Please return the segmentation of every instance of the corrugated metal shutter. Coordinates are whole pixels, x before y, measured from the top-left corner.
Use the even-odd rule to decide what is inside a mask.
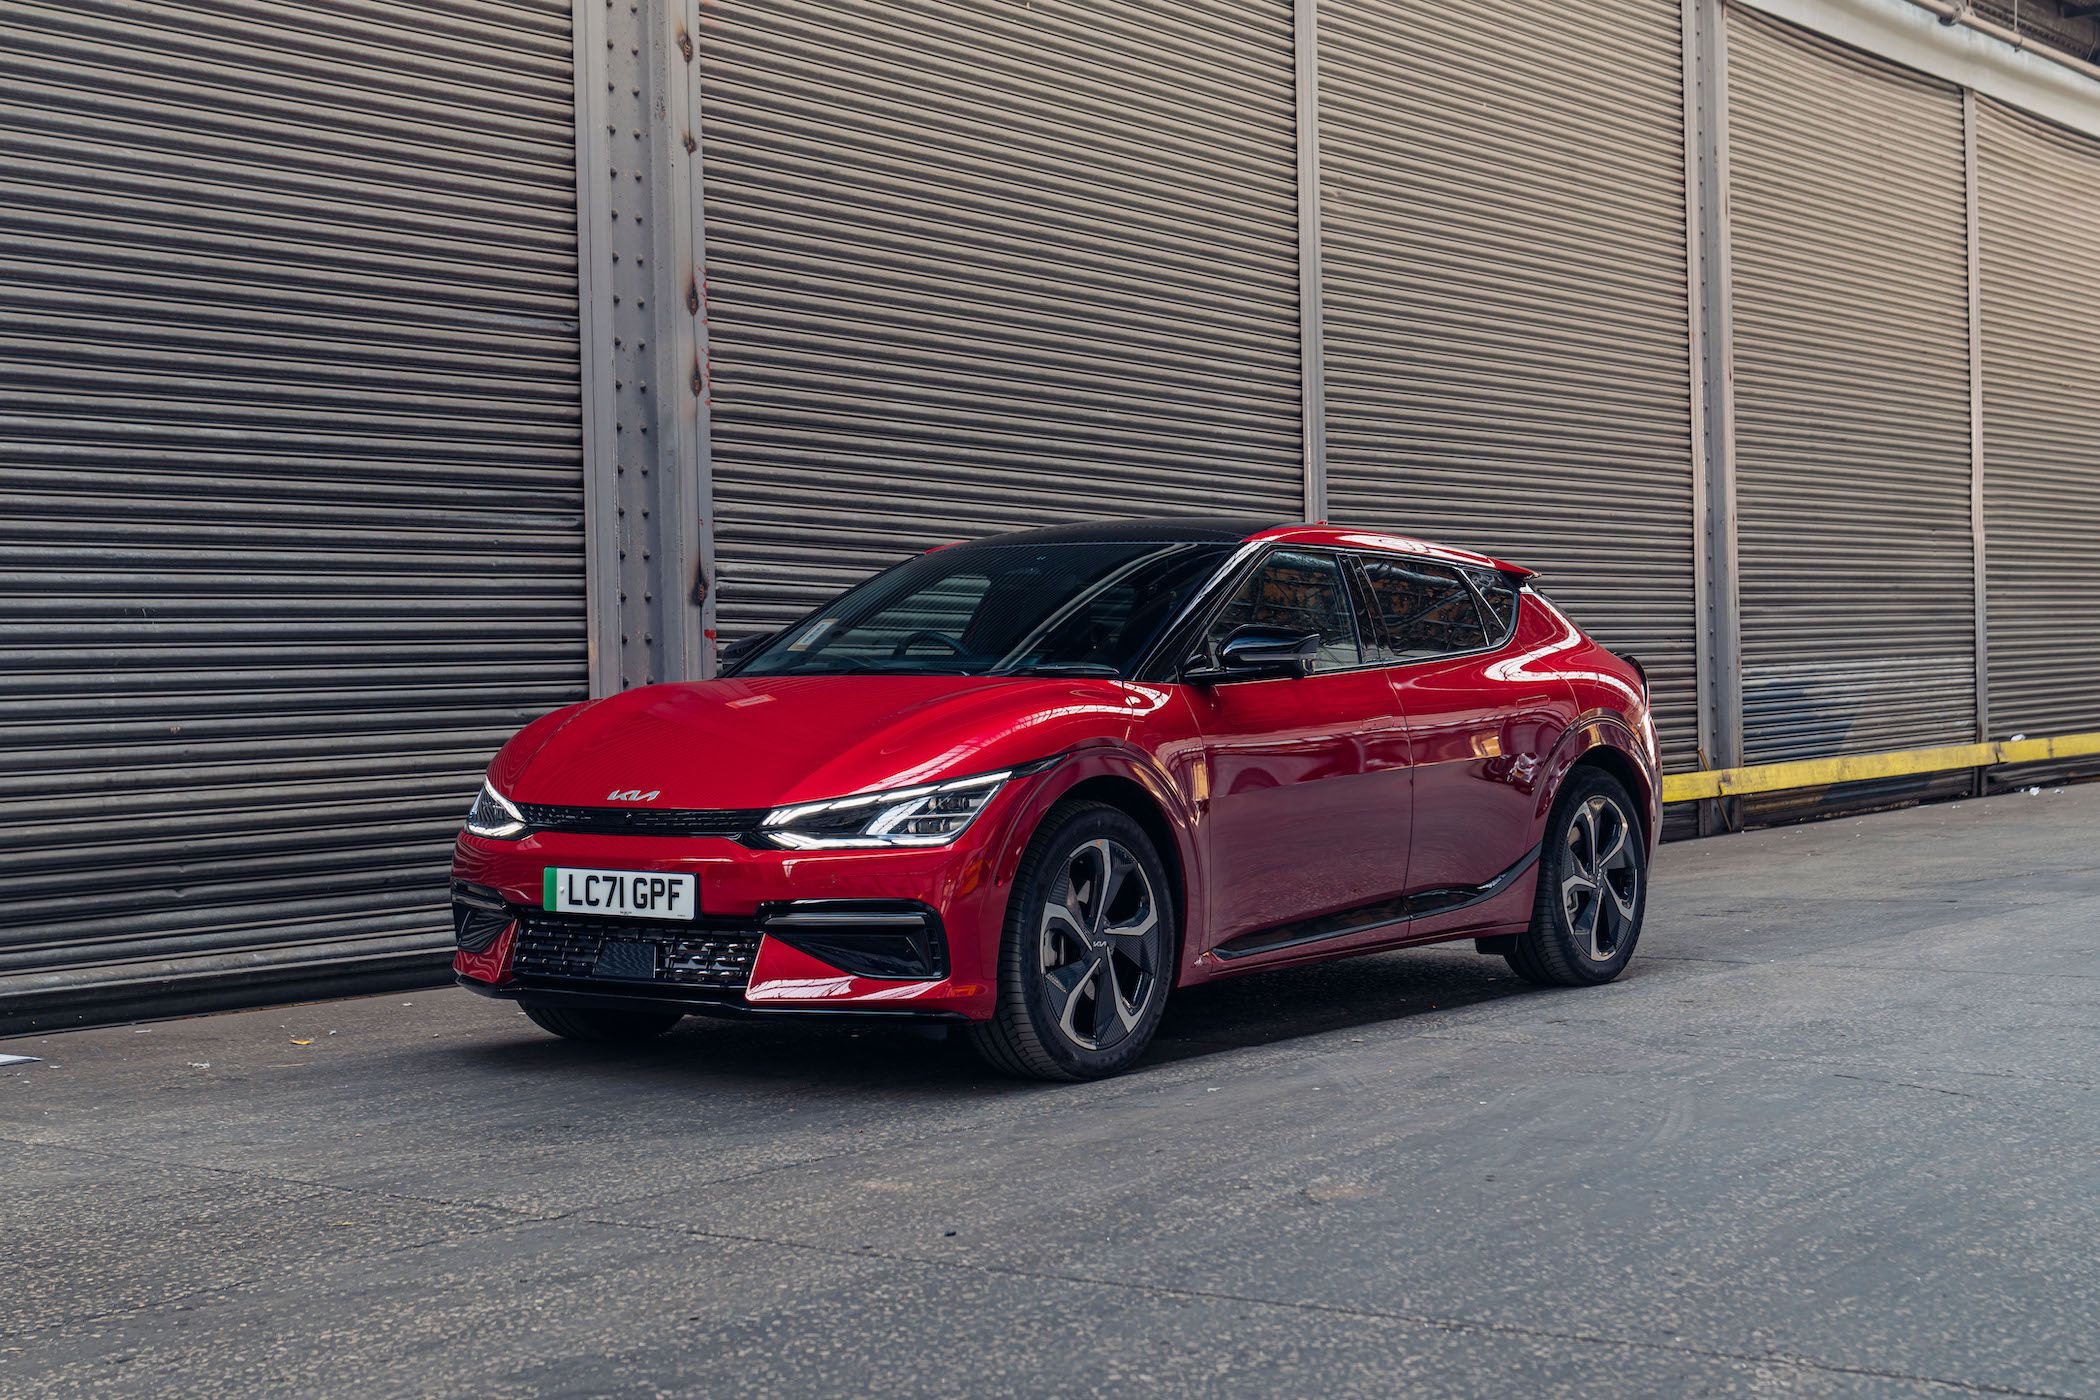
[[[1492,552],[1545,571],[1545,588],[1602,641],[1640,656],[1651,670],[1667,764],[1676,769],[1697,767],[1692,468],[1681,38],[1676,0],[1620,0],[1522,9],[1477,0],[1426,6],[1391,0],[1321,0],[1322,149],[1331,514],[1338,520],[1388,527]]]
[[[720,623],[728,639],[780,623],[868,572],[930,543],[1034,524],[1137,514],[1255,512],[1295,520],[1301,511],[1291,11],[1289,0],[895,0],[846,6],[809,0],[707,6],[701,38]]]
[[[1737,467],[1746,750],[1752,764],[1975,740],[1976,736],[1966,213],[1962,118],[1959,91],[1750,12],[1729,11]]]
[[[2079,258],[2100,228],[2100,143],[1979,99],[1978,163],[1980,185],[1989,718],[1993,737],[2100,731],[2100,526],[2100,335],[2100,311]],[[2004,778],[2032,777],[2053,769],[2007,770]]]
[[[10,0],[0,15],[0,675],[0,1018],[121,1013],[155,992],[215,997],[350,974],[427,976],[438,966],[448,842],[489,754],[516,725],[585,691],[585,655],[569,1]]]

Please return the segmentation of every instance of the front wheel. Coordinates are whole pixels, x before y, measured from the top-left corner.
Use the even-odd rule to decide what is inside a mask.
[[[629,1011],[525,1005],[523,1009],[528,1018],[544,1030],[566,1039],[594,1043],[632,1043],[652,1039],[665,1033],[682,1019],[682,1013],[674,1011]]]
[[[1615,979],[1629,962],[1640,933],[1646,898],[1646,841],[1625,788],[1609,774],[1591,768],[1572,773],[1555,805],[1541,853],[1539,882],[1530,927],[1516,936],[1506,955],[1513,972],[1541,985],[1595,985]]]
[[[1099,803],[1073,802],[1051,810],[1025,852],[1011,897],[1001,947],[997,1011],[990,1021],[971,1026],[972,1044],[997,1069],[1023,1077],[1066,1081],[1105,1077],[1125,1070],[1144,1052],[1158,1025],[1174,975],[1174,902],[1160,856],[1140,825],[1121,810]]]

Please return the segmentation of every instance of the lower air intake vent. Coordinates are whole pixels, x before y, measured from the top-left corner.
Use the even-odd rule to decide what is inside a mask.
[[[481,885],[455,881],[452,887],[452,907],[456,945],[464,951],[479,953],[489,948],[510,924],[513,917],[498,891]]]
[[[747,986],[761,934],[754,927],[687,925],[658,926],[530,911],[521,914],[514,969],[523,978],[602,983],[650,983],[662,986],[741,991]]]

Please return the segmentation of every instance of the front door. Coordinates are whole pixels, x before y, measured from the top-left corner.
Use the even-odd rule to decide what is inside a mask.
[[[1367,664],[1339,556],[1324,551],[1283,547],[1268,555],[1212,625],[1205,642],[1213,650],[1239,626],[1258,625],[1320,633],[1322,644],[1312,676],[1219,683],[1192,691],[1191,702],[1205,746],[1209,795],[1207,830],[1212,943],[1398,897],[1406,889],[1411,796],[1407,738],[1384,671]]]

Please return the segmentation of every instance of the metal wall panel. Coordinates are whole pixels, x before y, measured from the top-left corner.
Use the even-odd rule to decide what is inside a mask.
[[[1321,0],[1321,58],[1329,479],[1332,516],[1486,550],[1544,571],[1543,586],[1602,641],[1640,656],[1650,668],[1667,765],[1697,767],[1691,389],[1681,14],[1676,0],[1620,0],[1522,9],[1480,0],[1426,7],[1392,0]]]
[[[586,689],[569,1],[10,0],[0,16],[0,566],[0,1014],[80,993],[106,1010],[139,993],[221,985],[233,974],[288,986],[316,961],[369,974],[438,967],[447,846],[485,761],[515,726]]]
[[[815,0],[764,0],[704,10],[701,46],[719,613],[725,639],[776,625],[872,570],[931,543],[1027,525],[1146,513],[1256,512],[1294,520],[1302,509],[1291,0],[892,0],[844,7]]]
[[[2090,247],[2100,224],[2100,142],[1980,99],[1978,145],[1982,277],[1984,494],[1990,655],[1988,679],[1990,738],[2100,730],[2100,442],[2100,389],[2091,371],[2100,361],[2100,317],[2086,281],[2063,259],[2072,250]]]
[[[1746,760],[1755,763],[1972,741],[1975,736],[1975,635],[1965,181],[1959,90],[1739,8],[1729,23],[1736,446]]]

